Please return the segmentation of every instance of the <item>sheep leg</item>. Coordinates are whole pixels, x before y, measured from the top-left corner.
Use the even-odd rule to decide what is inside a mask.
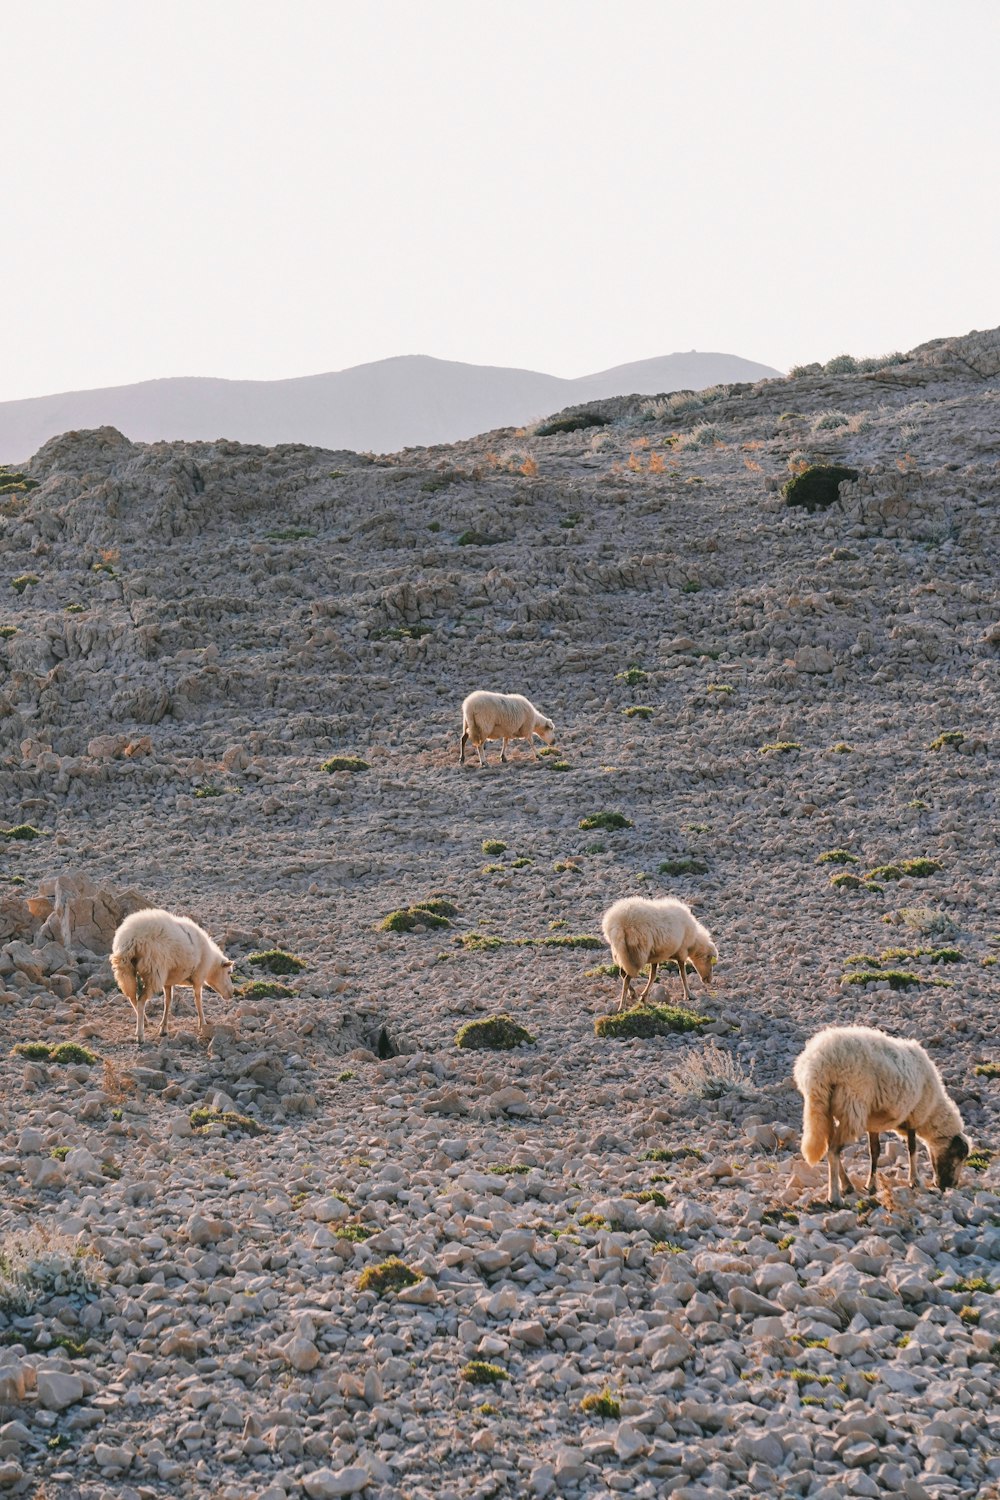
[[[840,1206],[841,1202],[840,1183],[842,1172],[839,1149],[831,1143],[827,1150],[828,1170],[828,1201],[834,1206]]]
[[[650,962],[649,969],[649,978],[647,983],[639,996],[639,1002],[641,1003],[645,1001],[655,981],[658,965],[656,962]]]
[[[164,1010],[159,1035],[164,1036],[169,1034],[169,1025],[168,1025],[173,993],[173,986],[169,984],[164,984]]]
[[[205,1031],[205,1019],[202,998],[202,986],[201,982],[195,981],[193,985],[195,1004],[198,1017],[199,1032]]]
[[[137,991],[137,996],[135,1000],[127,996],[136,1016],[136,1045],[141,1046],[144,1041],[144,1016],[146,1001],[144,996],[140,997]]]
[[[469,739],[469,731],[463,724],[463,729],[461,737],[460,754],[460,764],[465,764],[465,751],[466,745]]]
[[[486,758],[485,751],[486,742],[485,740],[476,745],[481,767],[486,767],[488,763]]]
[[[620,1013],[625,1007],[626,997],[631,998],[631,978],[623,969],[623,980],[621,993],[618,1008]]]
[[[507,763],[507,748],[509,741],[505,736],[502,740],[502,747],[500,759],[501,763]]]
[[[909,1186],[914,1188],[918,1185],[917,1162],[917,1144],[916,1131],[911,1127],[907,1127],[907,1140],[909,1159]]]
[[[680,974],[682,991],[686,1005],[690,1006],[691,1001],[688,984],[687,973],[687,957],[685,952],[677,956],[676,961],[678,965]]]
[[[869,1131],[868,1136],[870,1152],[870,1170],[866,1188],[867,1193],[875,1192],[877,1167],[880,1154],[880,1137],[878,1131]]]

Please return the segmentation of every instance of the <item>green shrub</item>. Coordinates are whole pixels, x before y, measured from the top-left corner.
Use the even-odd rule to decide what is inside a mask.
[[[817,856],[816,863],[856,864],[860,862],[857,856],[840,848],[826,851]]]
[[[459,909],[451,900],[441,896],[432,895],[428,898],[417,902],[409,909],[416,912],[427,912],[437,917],[452,918],[459,914]]]
[[[18,633],[18,627],[10,625],[2,625],[0,628],[0,639],[9,640]]]
[[[599,829],[609,831],[635,827],[633,822],[617,811],[603,811],[580,819],[579,826],[581,830],[586,831]]]
[[[854,753],[853,748],[850,744],[842,741],[836,743],[830,747],[830,753],[835,753],[839,754],[848,753]]]
[[[295,995],[295,991],[289,987],[276,981],[252,980],[240,986],[237,991],[238,996],[242,999],[253,1001],[271,999],[291,998]]]
[[[422,905],[415,905],[405,909],[401,909],[388,914],[378,925],[378,930],[392,932],[410,932],[419,928],[430,929],[450,928],[452,922],[441,912]],[[443,903],[433,903],[438,906]]]
[[[572,861],[556,861],[553,865],[553,871],[556,873],[567,873],[582,874],[581,867],[576,863]]]
[[[644,1006],[633,1009],[596,1018],[594,1022],[595,1035],[604,1038],[644,1038],[698,1030],[709,1023],[710,1018],[673,1006]]]
[[[603,949],[606,945],[602,938],[590,935],[559,935],[536,939],[521,940],[520,945],[559,948],[573,948],[593,950]]]
[[[597,978],[602,978],[606,977],[615,978],[621,978],[621,971],[617,964],[605,963],[601,963],[584,971],[584,977]]]
[[[974,1072],[976,1075],[992,1079],[1000,1077],[1000,1063],[992,1062],[975,1066]]]
[[[362,1272],[358,1281],[358,1290],[362,1292],[371,1291],[380,1296],[386,1296],[418,1283],[420,1277],[398,1257],[394,1256],[379,1264],[366,1267]]]
[[[518,869],[533,865],[534,861],[531,859],[523,856],[513,860],[511,864],[511,869]]]
[[[510,1380],[509,1374],[501,1367],[493,1363],[480,1360],[472,1360],[465,1365],[460,1373],[460,1377],[464,1382],[479,1386],[491,1385],[496,1386]]]
[[[23,593],[28,586],[38,584],[39,580],[38,576],[30,573],[26,573],[16,577],[11,580],[11,584],[14,589],[19,595]]]
[[[371,768],[369,763],[359,757],[351,756],[334,756],[322,763],[320,769],[326,773],[343,772],[360,772]]]
[[[786,505],[804,508],[810,513],[827,508],[836,502],[839,496],[839,487],[842,482],[858,480],[858,470],[838,465],[813,465],[796,475],[784,485],[782,492]]]
[[[501,539],[475,529],[468,529],[457,537],[457,545],[463,546],[474,545],[485,546],[498,544]]]
[[[849,425],[849,417],[841,411],[831,410],[817,414],[812,424],[814,432],[838,429]]]
[[[589,1415],[611,1420],[619,1420],[621,1415],[621,1404],[611,1393],[609,1388],[605,1387],[601,1392],[588,1394],[582,1400],[580,1404],[582,1411]]]
[[[842,354],[830,359],[823,367],[823,373],[830,375],[857,373],[858,367],[858,361],[852,356],[848,354]]]
[[[12,1053],[28,1060],[45,1061],[60,1065],[72,1065],[76,1064],[93,1065],[98,1061],[96,1054],[79,1044],[69,1041],[53,1045],[41,1042],[27,1042],[14,1044]]]
[[[732,684],[712,682],[706,685],[706,693],[711,694],[728,696],[734,694],[735,690]]]
[[[0,829],[0,835],[10,840],[21,841],[28,841],[43,837],[42,832],[32,825],[24,824],[18,824],[5,829]]]
[[[535,1043],[536,1039],[529,1031],[507,1014],[499,1014],[492,1017],[469,1022],[462,1026],[456,1034],[455,1043],[458,1048],[465,1049],[504,1051]]]
[[[857,890],[863,888],[864,884],[861,878],[848,872],[843,872],[830,878],[831,888],[847,890]]]
[[[462,935],[459,941],[464,949],[471,952],[484,951],[493,951],[504,946],[504,940],[499,937],[472,932]]]
[[[643,1204],[652,1204],[658,1207],[666,1208],[668,1204],[667,1196],[659,1190],[641,1190],[643,1191],[625,1193],[624,1198]]]
[[[708,865],[700,859],[689,856],[665,860],[658,867],[658,873],[672,877],[684,875],[700,875],[708,873]]]
[[[635,705],[624,708],[622,711],[623,715],[629,718],[639,717],[645,720],[651,718],[654,712],[653,708],[645,705]]]
[[[926,858],[915,858],[901,861],[900,866],[906,876],[916,879],[922,879],[940,871],[943,867],[941,862]]]
[[[929,744],[928,748],[935,751],[939,751],[948,748],[956,748],[964,742],[966,736],[960,731],[945,731],[940,734]]]
[[[623,672],[616,674],[616,680],[623,681],[630,687],[638,685],[647,681],[649,674],[638,666],[632,665]]]
[[[601,842],[594,842],[585,846],[584,853],[591,855],[599,855],[607,852],[607,846]]]
[[[764,755],[789,753],[801,749],[801,744],[798,742],[782,741],[776,742],[766,743],[758,748],[758,754]]]
[[[896,881],[904,878],[904,872],[900,865],[888,864],[876,868],[870,871],[863,878],[868,881],[872,880],[885,881]]]
[[[355,1243],[362,1243],[372,1237],[378,1231],[361,1224],[345,1224],[334,1230],[334,1238]]]
[[[308,966],[304,960],[281,949],[275,948],[250,954],[247,961],[251,965],[264,968],[270,973],[277,975],[292,974],[303,970]]]
[[[198,1133],[205,1133],[214,1126],[223,1126],[227,1132],[243,1133],[252,1136],[259,1136],[264,1133],[261,1126],[250,1117],[234,1111],[222,1111],[215,1107],[204,1106],[193,1109],[189,1117],[192,1128]]]
[[[986,1171],[994,1155],[992,1151],[982,1149],[977,1151],[973,1151],[967,1159],[967,1164],[970,1169],[975,1171],[982,1172]]]
[[[49,1061],[52,1048],[47,1043],[34,1041],[16,1043],[12,1049],[12,1054],[31,1061]]]
[[[542,437],[564,433],[568,433],[606,425],[608,419],[587,410],[567,417],[554,419],[543,424],[536,429],[536,435]]]
[[[489,856],[497,856],[502,854],[507,850],[508,846],[505,842],[494,839],[487,839],[482,842],[481,848],[483,853]]]
[[[39,481],[32,479],[26,473],[0,465],[0,495],[22,494],[39,487]]]

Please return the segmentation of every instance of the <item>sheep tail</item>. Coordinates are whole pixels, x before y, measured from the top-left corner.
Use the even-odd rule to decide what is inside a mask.
[[[829,1088],[810,1086],[804,1092],[803,1128],[801,1146],[802,1154],[809,1165],[814,1165],[822,1159],[828,1149],[831,1131],[831,1101]]]
[[[117,984],[122,993],[133,1002],[139,998],[141,980],[135,962],[135,957],[133,953],[113,953],[110,958],[111,967]]]

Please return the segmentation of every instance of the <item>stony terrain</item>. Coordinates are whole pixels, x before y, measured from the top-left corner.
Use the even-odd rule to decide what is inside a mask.
[[[604,425],[548,436],[510,431],[384,459],[305,448],[129,443],[110,428],[53,439],[0,494],[5,605],[0,716],[4,826],[0,964],[0,1491],[39,1497],[365,1497],[610,1496],[997,1496],[1000,1473],[1000,1175],[990,1161],[1000,1083],[975,1069],[997,1058],[997,781],[999,333],[940,341],[881,371],[805,376],[689,397],[591,403]],[[877,1196],[831,1212],[823,1173],[801,1163],[791,1061],[816,1026],[848,1019],[919,1037],[938,1063],[981,1155],[958,1191],[907,1190],[900,1143],[890,1145]],[[592,1023],[617,1003],[607,952],[540,940],[594,936],[611,899],[637,892],[680,894],[713,931],[722,955],[701,1031],[640,1041],[599,1039]],[[241,984],[272,978],[249,955],[277,946],[303,959],[284,996],[209,999],[210,1035],[197,1037],[189,994],[166,1041],[150,1025],[141,1054],[105,957],[116,922],[140,901],[191,913],[238,959]],[[525,691],[558,725],[557,753],[458,768],[459,703],[479,686]],[[860,475],[825,512],[788,508],[780,486],[807,462],[847,463]],[[460,1025],[505,1010],[537,1038],[509,1054],[457,1049]],[[380,920],[437,895],[458,909],[447,925],[386,933]],[[830,879],[914,858],[941,868],[837,888]],[[362,1273],[397,1255],[413,1273],[401,1291],[364,1287]],[[13,1054],[15,1043],[85,1046],[66,1061]],[[581,820],[620,811],[632,827],[584,831]],[[462,1378],[472,1360],[496,1366],[495,1385]],[[337,756],[361,758],[368,769],[323,770]]]

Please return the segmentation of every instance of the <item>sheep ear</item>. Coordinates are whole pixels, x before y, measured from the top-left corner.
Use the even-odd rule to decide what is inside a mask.
[[[967,1138],[963,1134],[958,1134],[954,1136],[950,1145],[950,1150],[958,1160],[965,1160],[971,1153],[971,1147]]]
[[[235,960],[224,960],[223,967],[228,970],[232,970],[235,965]]]

